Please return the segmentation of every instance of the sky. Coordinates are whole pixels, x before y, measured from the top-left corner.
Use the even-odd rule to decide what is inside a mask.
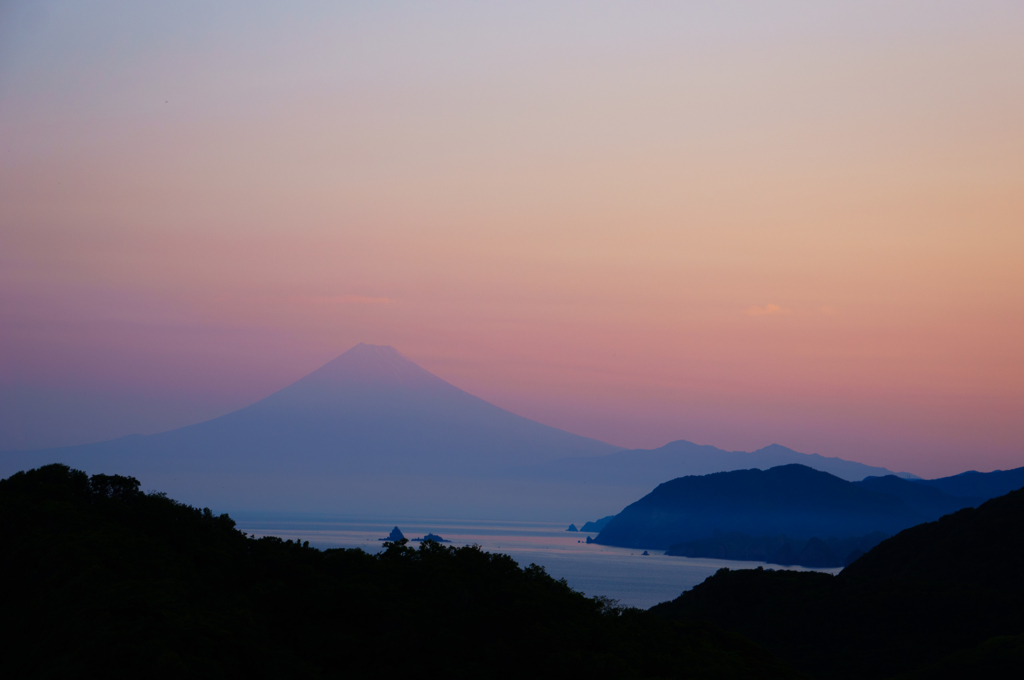
[[[359,342],[385,344],[461,388],[523,416],[624,447],[655,447],[678,438],[743,451],[773,443],[927,476],[1024,466],[1024,36],[1024,5],[1018,2],[859,2],[729,3],[326,3],[182,2],[0,3],[0,450],[58,446],[166,430],[228,413],[289,384]]]

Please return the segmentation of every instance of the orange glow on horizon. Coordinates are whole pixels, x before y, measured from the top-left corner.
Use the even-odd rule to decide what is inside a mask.
[[[359,342],[388,344],[463,389],[530,418],[625,446],[656,446],[678,437],[738,450],[778,444],[928,476],[1024,464],[1024,251],[1024,12],[1017,5],[844,4],[822,8],[782,2],[772,8],[602,7],[585,15],[550,7],[354,9],[327,6],[315,17],[286,16],[282,8],[245,12],[230,3],[188,22],[167,6],[123,11],[124,30],[109,28],[105,9],[66,6],[10,19],[0,60],[0,355],[0,398],[7,388],[185,395],[207,405],[158,422],[164,428],[258,400]],[[0,449],[27,445],[33,436],[0,419]]]

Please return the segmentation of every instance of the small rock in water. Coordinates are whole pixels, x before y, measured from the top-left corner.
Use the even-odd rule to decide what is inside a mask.
[[[388,537],[384,538],[378,540],[395,542],[403,540],[404,536],[400,530],[396,525],[390,533]]]
[[[567,531],[572,532],[577,532],[579,531],[575,524],[570,524],[567,530]]]

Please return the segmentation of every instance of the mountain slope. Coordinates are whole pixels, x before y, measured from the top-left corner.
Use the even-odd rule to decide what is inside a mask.
[[[248,407],[222,417],[170,433],[181,440],[180,448],[214,441],[222,452],[230,449],[245,454],[247,464],[276,469],[285,453],[290,466],[300,465],[319,470],[366,473],[462,475],[488,473],[514,465],[549,460],[559,456],[586,456],[613,452],[616,447],[541,424],[510,413],[457,388],[414,364],[390,347],[360,344],[297,382]]]
[[[481,479],[502,477],[509,467],[538,464],[570,456],[592,456],[615,452],[617,447],[559,430],[516,415],[465,392],[422,369],[390,347],[360,344],[297,382],[248,407],[213,420],[156,435],[127,437],[102,443],[0,456],[0,474],[60,461],[94,473],[117,470],[152,481],[193,503],[219,497],[237,508],[334,509],[346,511],[389,511],[400,507],[389,499],[403,500],[402,508],[415,508],[423,500],[454,493],[439,487],[466,478]],[[388,501],[371,508],[360,501]],[[463,495],[488,492],[466,488]],[[513,498],[518,490],[509,488],[506,495]]]
[[[898,497],[868,490],[829,474],[794,464],[762,470],[745,470],[679,478],[665,483],[615,516],[594,540],[599,543],[624,547],[666,549],[672,545],[709,537],[716,532],[738,532],[752,536],[785,536],[800,539],[861,536],[877,531],[890,534],[927,519],[912,510]]]
[[[882,477],[869,477],[855,483],[858,487],[876,492],[889,494],[898,497],[913,510],[929,520],[938,518],[966,507],[974,507],[981,504],[985,499],[981,498],[959,497],[952,496],[937,488],[923,484],[916,480],[912,481],[890,475]]]
[[[851,565],[843,574],[844,579],[872,580],[891,579],[951,584],[966,588],[982,587],[1024,592],[1024,488],[988,501],[976,508],[967,508],[934,521],[915,526],[882,543]]]
[[[971,471],[948,477],[930,480],[918,480],[921,484],[939,489],[952,496],[971,497],[986,499],[994,498],[1024,487],[1024,467],[1004,471],[1000,470],[987,473]]]

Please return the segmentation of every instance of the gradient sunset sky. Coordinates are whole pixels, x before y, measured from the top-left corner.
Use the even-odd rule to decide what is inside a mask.
[[[1024,466],[1024,3],[1020,2],[731,3],[0,3],[0,450],[80,443],[186,425],[234,410],[289,384],[359,342],[389,344],[441,378],[519,415],[626,447],[655,447],[677,438],[745,451],[772,443],[930,476]]]

